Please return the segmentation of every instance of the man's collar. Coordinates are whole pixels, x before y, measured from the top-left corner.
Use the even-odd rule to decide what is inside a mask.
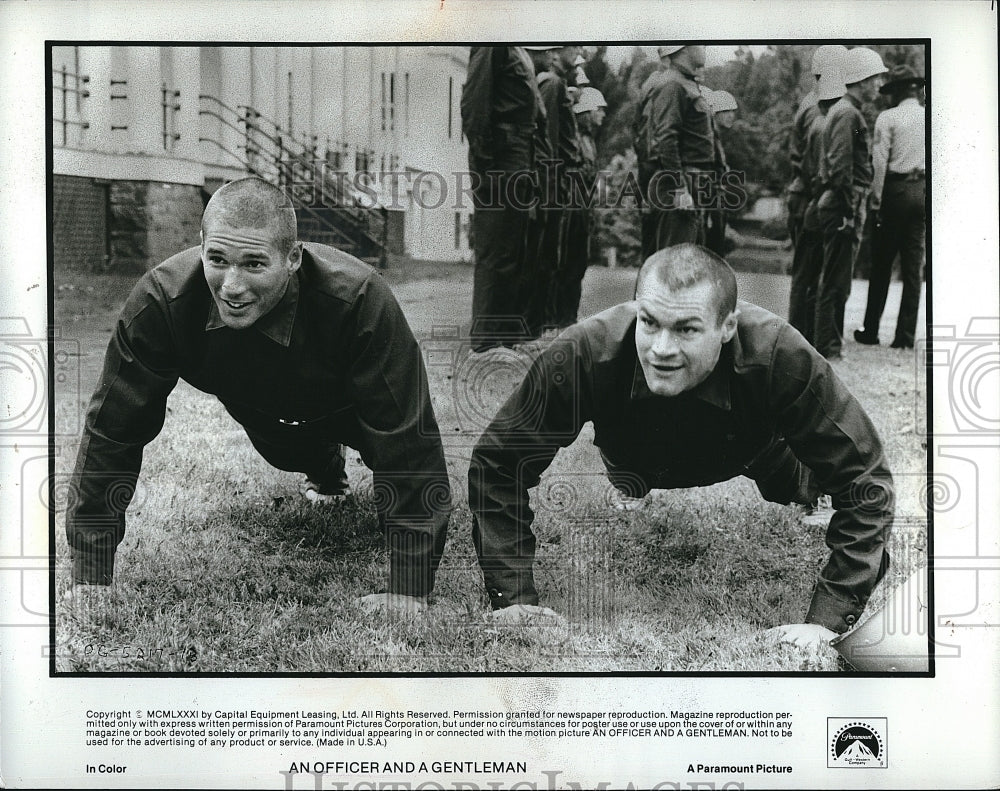
[[[919,100],[915,97],[910,96],[905,98],[898,103],[897,107],[913,104],[919,106]]]
[[[289,279],[286,289],[280,301],[271,311],[256,322],[252,328],[282,346],[289,346],[297,308],[299,291],[298,272],[294,272]],[[207,322],[205,327],[206,331],[217,329],[226,326],[221,317],[216,302],[213,296]]]
[[[729,374],[733,369],[733,362],[739,343],[738,337],[734,336],[732,340],[723,346],[718,363],[707,378],[687,393],[692,397],[697,398],[727,411],[731,409],[730,379]],[[657,397],[649,388],[639,360],[636,356],[630,400],[640,400]]]
[[[846,92],[842,98],[848,101],[856,108],[860,110],[862,106],[862,101],[849,92]]]

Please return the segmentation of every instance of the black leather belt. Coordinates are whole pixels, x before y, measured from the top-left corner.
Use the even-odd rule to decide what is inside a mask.
[[[923,170],[917,169],[915,170],[903,173],[888,171],[885,178],[886,182],[907,181],[914,181],[923,180],[925,177],[925,171]]]

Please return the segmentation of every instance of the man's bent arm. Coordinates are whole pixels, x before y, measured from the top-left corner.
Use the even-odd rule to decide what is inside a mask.
[[[433,409],[421,352],[404,315],[388,287],[377,273],[373,273],[362,287],[352,307],[351,385],[361,434],[359,452],[373,472],[376,506],[385,523],[390,555],[390,592],[414,596],[429,595],[444,547],[451,506],[450,487],[439,429]]]
[[[770,402],[776,409],[778,426],[798,459],[811,469],[821,490],[831,495],[835,511],[826,533],[826,544],[832,551],[816,585],[806,621],[822,625],[838,633],[847,630],[860,616],[874,587],[889,564],[886,545],[894,514],[895,496],[893,482],[877,432],[868,415],[823,359],[790,327],[784,327],[778,340],[771,369]]]
[[[466,81],[464,85],[460,102],[463,132],[474,155],[481,158],[489,155],[492,130],[493,91],[495,60],[503,48],[489,46],[471,47]]]
[[[583,356],[589,352],[584,336],[569,334],[556,339],[536,360],[527,375],[487,428],[475,447],[469,469],[469,505],[473,515],[473,540],[493,608],[497,609],[516,604],[537,604],[538,598],[532,575],[536,541],[530,527],[534,516],[529,504],[528,490],[536,485],[560,448],[571,444],[590,415],[591,393]]]
[[[73,551],[73,579],[75,583],[109,585],[113,577],[115,552],[124,535],[126,509],[133,496],[145,446],[157,435],[163,426],[167,397],[176,384],[178,376],[168,323],[153,275],[148,273],[136,285],[120,315],[106,353],[102,375],[89,407],[70,491],[71,503],[66,516],[66,531],[68,542]]]

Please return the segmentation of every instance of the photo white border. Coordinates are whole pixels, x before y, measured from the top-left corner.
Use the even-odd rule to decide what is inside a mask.
[[[936,678],[622,678],[192,679],[48,678],[47,622],[1,629],[0,751],[3,780],[11,787],[278,787],[285,756],[227,751],[210,758],[165,750],[142,753],[137,770],[121,777],[83,775],[82,765],[99,758],[81,748],[85,709],[184,708],[185,701],[207,708],[233,708],[238,700],[271,707],[434,709],[441,700],[476,708],[570,707],[584,703],[614,709],[675,708],[777,708],[795,713],[795,737],[787,744],[769,742],[748,757],[743,746],[717,741],[654,752],[643,740],[618,740],[613,751],[569,739],[494,743],[475,739],[394,748],[382,757],[414,761],[427,754],[442,760],[527,760],[531,779],[542,789],[550,771],[560,772],[555,782],[647,788],[663,782],[686,783],[688,760],[710,763],[795,763],[794,774],[738,778],[748,787],[979,787],[1000,784],[1000,759],[989,745],[1000,743],[998,648],[1000,629],[1000,518],[994,482],[1000,478],[997,435],[949,432],[953,391],[947,375],[935,376],[933,470],[959,480],[962,501],[935,521],[935,556],[966,572],[958,584],[935,588],[938,618],[954,611],[956,627],[938,624],[939,638],[961,647],[960,659],[938,661]],[[36,335],[46,324],[45,40],[346,43],[541,40],[603,41],[709,39],[930,38],[932,58],[932,188],[933,322],[966,337],[972,317],[996,321],[998,310],[997,16],[991,2],[732,2],[503,2],[186,2],[118,4],[102,2],[37,2],[0,4],[0,153],[2,237],[0,316],[23,316]],[[889,767],[877,772],[826,769],[827,716],[887,717],[891,744]],[[47,601],[47,574],[29,571],[19,531],[2,530],[2,624],[25,623],[24,602]],[[1,437],[0,525],[20,524],[16,452],[9,437]],[[48,524],[28,525],[30,547],[47,547]],[[958,618],[971,594],[978,594],[978,610]],[[43,436],[21,440],[21,448],[47,442]]]

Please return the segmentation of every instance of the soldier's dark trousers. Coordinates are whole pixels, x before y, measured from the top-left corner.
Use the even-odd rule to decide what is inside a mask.
[[[788,229],[791,242],[793,246],[797,246],[800,232],[801,232],[804,220],[804,215],[809,199],[807,193],[801,192],[789,192],[787,203],[788,215]]]
[[[814,324],[816,308],[816,296],[823,263],[823,234],[815,214],[814,203],[813,207],[800,225],[793,253],[788,319],[790,324],[794,327],[812,344],[815,340]]]
[[[556,279],[564,249],[565,231],[565,210],[560,207],[539,208],[537,218],[531,222],[527,236],[526,267],[521,287],[523,308],[530,337],[538,337],[545,327],[555,326],[555,299]]]
[[[305,473],[311,480],[323,486],[324,493],[334,493],[339,489],[347,489],[344,445],[323,436],[324,432],[310,425],[292,426],[277,424],[269,428],[244,426],[247,436],[260,455],[271,465],[281,470]]]
[[[704,244],[704,223],[701,210],[691,209],[667,209],[650,207],[642,216],[642,231],[643,261],[658,250],[671,246],[684,243]]]
[[[724,209],[711,209],[705,211],[704,218],[705,222],[704,235],[704,246],[721,257],[725,256],[727,251],[726,244],[726,235],[727,217]]]
[[[752,479],[763,497],[770,502],[785,504],[795,503],[810,504],[822,494],[811,470],[797,458],[783,439],[776,439],[755,458],[753,462],[745,467],[743,474]],[[654,489],[667,489],[690,486],[692,482],[679,480],[669,474],[637,469],[633,466],[613,461],[605,452],[600,451],[609,480],[621,493],[631,497],[643,497]]]
[[[872,263],[864,326],[866,333],[877,338],[881,318],[884,310],[895,257],[899,254],[901,278],[903,287],[901,302],[896,324],[894,344],[913,347],[919,306],[925,251],[925,183],[923,178],[892,180],[891,173],[884,186],[880,213],[881,225],[875,230],[872,247]]]
[[[483,351],[492,347],[526,340],[529,336],[520,291],[525,253],[529,203],[533,189],[528,176],[532,155],[531,132],[520,134],[509,132],[504,136],[504,145],[495,149],[495,155],[486,162],[469,155],[474,182],[473,196],[475,210],[473,222],[475,265],[473,276],[472,323],[470,333],[473,350]]]
[[[588,210],[581,208],[571,208],[566,210],[564,217],[565,230],[563,251],[553,290],[553,317],[555,326],[561,328],[566,327],[576,322],[582,291],[582,281],[586,272],[589,255],[590,216]]]
[[[854,263],[860,242],[860,236],[865,220],[864,195],[856,195],[854,200],[853,227],[841,228],[842,215],[837,212],[820,210],[820,217],[823,227],[823,263],[817,286],[813,333],[813,346],[825,357],[832,359],[840,357],[843,343],[845,305],[850,294]]]

